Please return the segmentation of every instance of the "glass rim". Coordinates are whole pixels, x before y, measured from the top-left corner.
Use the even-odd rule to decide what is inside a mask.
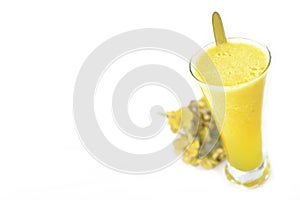
[[[226,85],[221,85],[209,84],[204,82],[200,80],[194,75],[193,68],[193,60],[198,58],[201,54],[205,53],[205,50],[209,48],[209,47],[216,46],[216,42],[211,42],[205,45],[204,45],[203,49],[202,49],[197,52],[190,58],[189,63],[189,70],[191,74],[196,80],[199,84],[204,86],[206,87],[218,89],[227,89],[241,87],[249,84],[250,83],[254,82],[260,78],[264,75],[265,75],[269,68],[271,61],[271,55],[270,51],[267,46],[261,43],[255,41],[251,39],[240,37],[230,37],[226,39],[230,42],[234,42],[235,43],[239,42],[249,44],[251,44],[260,49],[261,49],[268,59],[268,62],[265,69],[256,77],[248,81],[238,84],[224,86]]]

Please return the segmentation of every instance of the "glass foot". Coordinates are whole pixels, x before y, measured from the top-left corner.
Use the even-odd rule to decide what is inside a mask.
[[[265,158],[261,165],[255,169],[250,171],[242,171],[237,169],[233,167],[227,162],[225,169],[225,173],[227,177],[228,180],[238,185],[247,187],[248,188],[255,188],[261,185],[268,179],[270,172],[270,166],[269,162],[267,158]]]

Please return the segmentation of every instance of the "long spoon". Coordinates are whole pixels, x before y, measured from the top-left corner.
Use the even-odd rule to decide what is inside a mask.
[[[214,36],[216,44],[216,45],[220,45],[226,43],[227,41],[224,30],[223,24],[220,16],[218,12],[214,12],[212,16],[212,21]]]

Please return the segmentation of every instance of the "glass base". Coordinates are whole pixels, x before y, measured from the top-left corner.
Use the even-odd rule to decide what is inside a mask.
[[[250,171],[242,171],[237,169],[233,167],[227,162],[225,169],[225,173],[227,177],[227,179],[235,184],[249,188],[255,188],[261,185],[269,178],[270,170],[270,166],[269,162],[267,158],[265,158],[261,165],[255,169]]]

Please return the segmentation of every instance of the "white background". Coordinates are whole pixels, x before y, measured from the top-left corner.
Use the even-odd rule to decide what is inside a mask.
[[[300,15],[297,1],[262,1],[258,0],[240,1],[202,1],[198,0],[192,1],[157,0],[145,1],[67,1],[15,1],[0,2],[0,193],[0,199],[128,199],[132,200],[143,199],[212,199],[229,198],[233,200],[242,199],[300,199],[299,128],[299,75],[300,69],[299,54],[300,36],[299,23]],[[179,161],[167,169],[153,174],[143,175],[131,175],[118,173],[103,166],[91,157],[80,143],[73,120],[72,109],[72,95],[76,78],[82,64],[88,55],[100,44],[114,35],[134,29],[143,28],[160,28],[169,29],[183,34],[197,42],[201,45],[213,40],[211,24],[211,13],[218,10],[222,16],[227,36],[238,36],[250,38],[264,43],[270,48],[273,58],[266,86],[264,112],[264,143],[269,153],[272,167],[272,174],[269,181],[263,186],[254,190],[242,190],[233,186],[227,182],[223,173],[223,165],[211,171],[190,167]],[[173,106],[177,102],[167,94]],[[147,94],[155,96],[154,89]]]

